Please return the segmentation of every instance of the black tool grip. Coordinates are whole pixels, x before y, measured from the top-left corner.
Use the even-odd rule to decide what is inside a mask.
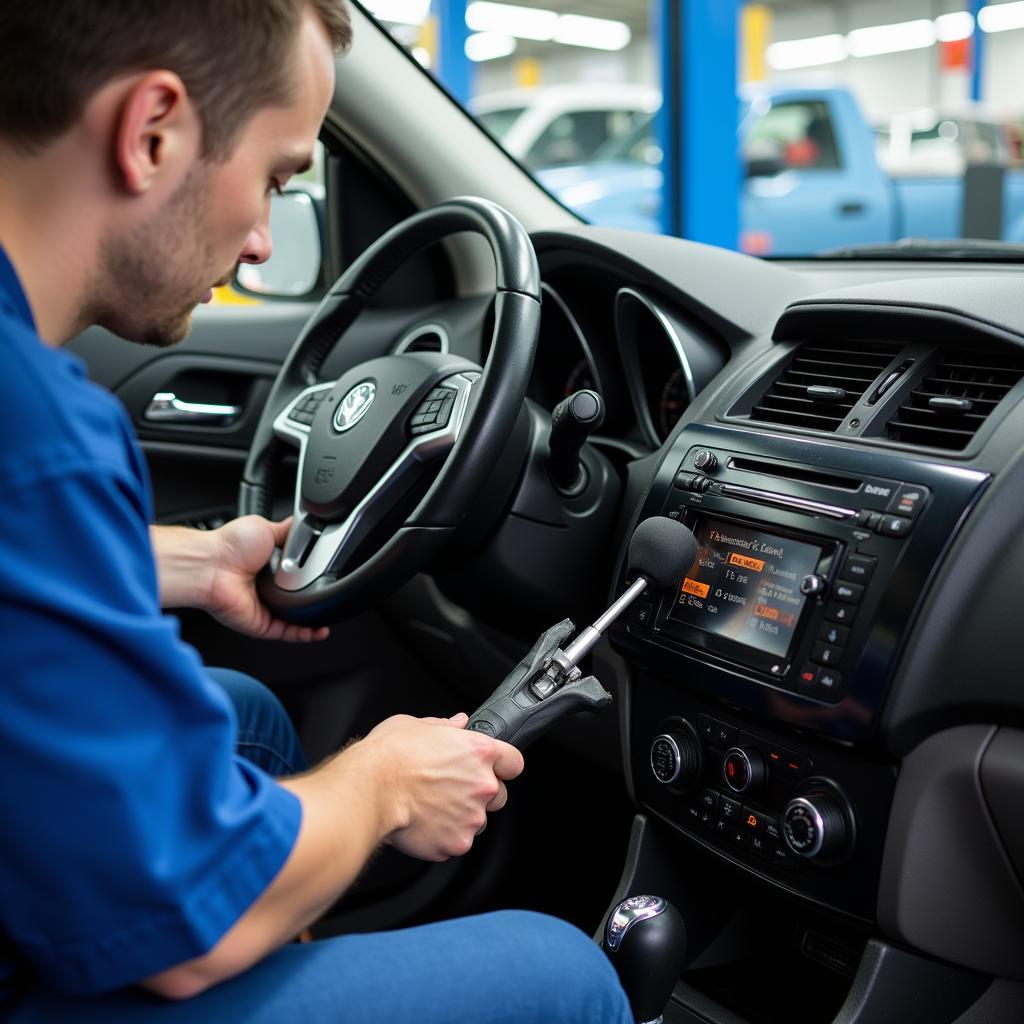
[[[546,698],[539,699],[529,685],[543,674],[544,664],[574,630],[574,624],[568,618],[546,631],[526,656],[506,678],[482,706],[473,713],[467,727],[510,743],[521,749],[538,738],[564,716],[580,711],[596,711],[610,703],[613,699],[593,675],[564,685]]]

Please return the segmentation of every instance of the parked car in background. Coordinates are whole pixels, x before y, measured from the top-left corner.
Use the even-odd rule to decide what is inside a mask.
[[[741,97],[738,137],[747,175],[740,198],[741,249],[757,255],[794,256],[845,246],[890,242],[899,238],[952,239],[963,236],[964,172],[969,163],[1010,164],[1010,148],[995,126],[981,120],[939,121],[933,126],[935,137],[945,145],[960,138],[959,150],[946,146],[945,164],[940,168],[934,145],[932,164],[926,167],[928,127],[907,151],[916,151],[919,166],[916,172],[905,163],[902,173],[887,174],[876,153],[877,141],[851,93],[843,88],[758,87]],[[563,201],[594,224],[660,232],[661,158],[653,115],[630,134],[606,146],[590,163],[543,169],[537,177]],[[1024,175],[1010,168],[1003,179],[1002,229],[991,236],[1014,242],[1024,241]],[[902,122],[890,137],[903,138]]]
[[[967,165],[983,163],[1009,166],[1013,161],[1009,130],[995,115],[975,107],[964,110],[938,110],[929,108],[896,114],[877,127],[876,151],[879,162],[885,171],[893,176],[962,175]]]
[[[628,135],[639,122],[648,120],[661,103],[659,90],[645,86],[624,84],[585,83],[549,86],[535,89],[520,89],[487,94],[472,101],[471,109],[477,119],[502,145],[507,151],[531,169],[580,163],[593,159],[599,150]]]

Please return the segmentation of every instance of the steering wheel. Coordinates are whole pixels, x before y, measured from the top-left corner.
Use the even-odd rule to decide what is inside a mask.
[[[348,267],[303,328],[274,382],[251,445],[239,492],[239,513],[270,516],[275,473],[288,447],[299,449],[293,521],[285,546],[259,577],[261,599],[280,617],[308,624],[327,624],[364,610],[370,601],[394,590],[427,565],[467,515],[471,503],[494,468],[520,412],[533,363],[540,319],[540,279],[536,256],[526,230],[505,209],[480,198],[460,196],[414,215],[385,233]],[[458,355],[411,351],[373,359],[355,366],[332,383],[317,380],[324,361],[383,283],[413,256],[451,234],[468,231],[481,235],[488,241],[497,268],[493,337],[484,368]]]

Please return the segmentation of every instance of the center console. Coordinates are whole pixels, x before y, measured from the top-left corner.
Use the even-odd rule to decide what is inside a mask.
[[[896,770],[872,742],[897,661],[932,575],[987,480],[985,474],[907,454],[837,445],[819,440],[694,423],[680,432],[648,492],[639,518],[664,514],[693,529],[700,547],[694,564],[675,587],[649,591],[611,635],[614,646],[638,667],[628,715],[628,758],[634,793],[642,806],[700,845],[785,889],[867,921],[874,918],[879,867]]]

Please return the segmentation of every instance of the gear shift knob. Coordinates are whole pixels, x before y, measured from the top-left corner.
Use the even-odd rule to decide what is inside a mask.
[[[681,916],[673,906],[661,897],[641,895],[630,897],[620,903],[610,915],[605,931],[603,946],[618,974],[638,1024],[656,1024],[661,1021],[663,1012],[681,972],[686,954],[686,929]]]

